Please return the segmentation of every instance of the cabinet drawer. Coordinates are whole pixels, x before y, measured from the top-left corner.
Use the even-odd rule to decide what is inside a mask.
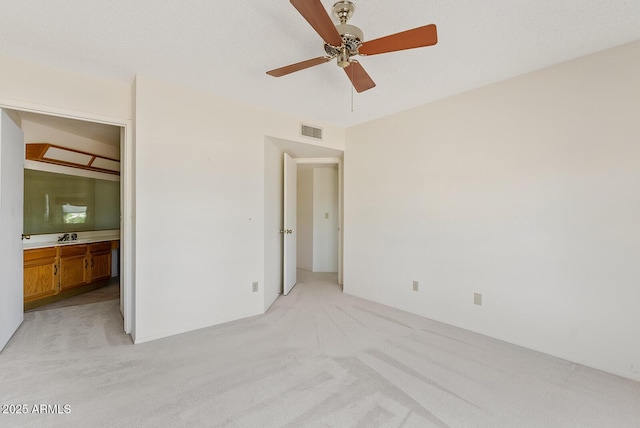
[[[92,253],[106,252],[110,252],[111,250],[111,242],[109,241],[105,241],[107,242],[102,242],[89,244],[89,251]]]
[[[29,262],[50,259],[55,259],[57,255],[55,247],[49,247],[45,248],[40,248],[36,249],[24,250],[24,262]]]
[[[65,257],[84,256],[87,252],[87,245],[75,245],[63,246],[59,247],[60,257]]]

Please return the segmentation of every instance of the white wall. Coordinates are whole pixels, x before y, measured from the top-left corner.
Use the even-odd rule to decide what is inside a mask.
[[[296,223],[297,229],[297,243],[296,247],[297,253],[297,267],[309,271],[313,271],[314,263],[314,215],[313,211],[314,203],[314,170],[311,165],[299,165],[297,171],[297,219]]]
[[[265,260],[269,259],[265,236],[279,233],[280,226],[274,230],[275,222],[265,224],[265,173],[275,174],[274,170],[265,171],[265,136],[273,136],[294,141],[298,139],[300,119],[256,109],[184,87],[164,83],[139,75],[136,82],[136,304],[136,341],[141,342],[252,315],[262,313],[267,301],[264,290]],[[321,125],[324,129],[325,145],[340,149],[344,147],[344,129]],[[251,287],[253,281],[260,282],[260,292],[252,293]]]
[[[640,286],[640,200],[638,196],[640,181],[640,42],[635,42],[348,129],[345,156],[345,216],[344,291],[349,293],[640,381]],[[473,305],[473,292],[483,293],[483,306]],[[412,280],[420,281],[420,292],[412,292]]]
[[[2,71],[0,79],[0,103],[4,100],[11,101],[11,105],[26,103],[40,106],[42,110],[47,110],[51,106],[58,111],[66,109],[75,112],[82,112],[107,117],[131,119],[132,115],[133,97],[132,82],[120,82],[54,68],[12,58],[0,56],[0,67]]]
[[[332,167],[319,167],[313,169],[313,272],[338,272],[338,175],[337,166]]]

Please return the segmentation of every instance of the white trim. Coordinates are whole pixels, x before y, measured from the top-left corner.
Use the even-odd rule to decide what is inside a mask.
[[[52,106],[14,100],[0,97],[0,108],[5,108],[15,110],[48,115],[72,119],[108,124],[122,127],[133,123],[131,119],[121,118],[71,110]]]
[[[120,279],[123,291],[121,298],[124,323],[124,331],[135,338],[135,309],[133,271],[135,260],[134,256],[135,240],[133,232],[134,212],[134,184],[133,177],[134,173],[133,154],[133,120],[102,115],[56,107],[29,102],[0,98],[0,108],[22,111],[113,125],[123,128],[121,142],[121,165],[123,173],[121,179],[121,230],[120,244],[121,250],[121,275]]]
[[[343,187],[344,185],[343,180],[344,176],[343,167],[343,160],[338,158],[338,210],[339,214],[338,247],[338,284],[343,286],[343,243],[344,214],[343,199]]]
[[[124,329],[126,333],[130,334],[135,344],[135,310],[136,306],[135,295],[135,283],[133,274],[135,266],[135,204],[134,175],[135,171],[134,158],[133,121],[128,120],[126,125],[121,129],[121,153],[120,157],[121,165],[121,223],[120,266],[122,290],[121,310],[124,318]]]
[[[341,163],[341,159],[339,158],[293,158],[296,163],[301,164],[339,164]]]
[[[337,164],[338,168],[338,210],[339,214],[338,247],[338,284],[343,286],[343,231],[344,223],[343,200],[343,160],[340,158],[322,157],[324,158],[292,158],[299,165],[306,165],[313,164],[318,165],[333,164]]]

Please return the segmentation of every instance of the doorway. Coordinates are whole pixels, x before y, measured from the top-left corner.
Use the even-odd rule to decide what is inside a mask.
[[[265,211],[264,240],[264,310],[266,311],[282,292],[283,288],[283,272],[284,268],[283,247],[284,213],[284,174],[283,159],[284,153],[288,153],[300,164],[312,164],[323,165],[332,164],[338,166],[338,222],[339,226],[338,237],[339,246],[338,257],[338,284],[342,283],[342,180],[342,161],[343,151],[315,145],[272,137],[265,137],[265,149],[264,164],[265,172],[264,207]]]
[[[319,164],[298,162],[297,197],[297,268],[312,272],[338,273],[339,251],[339,202],[338,163]]]
[[[32,130],[36,134],[53,123],[72,123],[98,133],[102,130],[109,129],[111,133],[116,133],[117,145],[113,150],[118,156],[121,166],[120,170],[119,197],[120,201],[119,226],[119,249],[113,253],[109,250],[105,250],[112,256],[114,265],[119,267],[119,281],[120,311],[124,320],[124,330],[127,334],[131,334],[133,329],[133,318],[132,255],[129,250],[133,239],[132,226],[130,222],[132,209],[132,166],[130,161],[132,157],[132,122],[127,119],[119,119],[109,118],[78,112],[61,111],[53,108],[44,110],[41,106],[37,106],[9,103],[0,101],[0,107],[11,112],[13,116],[30,123]],[[69,129],[63,130],[57,129],[61,133],[56,137],[63,138],[65,132],[74,133]]]
[[[284,182],[283,186],[284,198],[283,210],[284,214],[283,223],[283,294],[287,295],[297,282],[297,270],[303,268],[310,272],[337,272],[339,286],[342,278],[341,265],[342,229],[341,178],[342,162],[340,158],[294,158],[285,152],[284,157]]]

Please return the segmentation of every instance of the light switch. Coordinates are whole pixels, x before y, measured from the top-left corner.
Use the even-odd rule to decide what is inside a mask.
[[[325,213],[325,219],[328,219],[329,217],[329,213]]]

